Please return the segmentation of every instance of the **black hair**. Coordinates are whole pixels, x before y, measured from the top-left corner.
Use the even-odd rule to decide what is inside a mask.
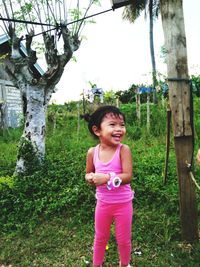
[[[90,132],[93,136],[97,137],[94,133],[92,128],[95,126],[99,129],[103,119],[106,115],[110,113],[115,115],[117,117],[122,116],[125,123],[125,115],[119,110],[120,109],[114,106],[108,105],[107,106],[103,106],[99,107],[96,111],[89,116],[88,116],[86,120],[88,121],[88,128]]]

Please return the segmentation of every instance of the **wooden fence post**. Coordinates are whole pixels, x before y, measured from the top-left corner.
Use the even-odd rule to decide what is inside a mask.
[[[190,87],[189,81],[187,60],[186,41],[183,12],[182,0],[178,1],[170,0],[169,1],[161,0],[161,11],[163,28],[165,40],[165,46],[167,50],[167,60],[170,108],[172,112],[172,116],[174,139],[176,157],[178,181],[179,181],[180,215],[182,230],[182,240],[189,242],[193,242],[198,240],[198,232],[197,209],[195,187],[190,177],[189,171],[187,167],[187,163],[191,163],[193,156],[193,140],[192,121],[191,116],[193,115],[191,110]]]

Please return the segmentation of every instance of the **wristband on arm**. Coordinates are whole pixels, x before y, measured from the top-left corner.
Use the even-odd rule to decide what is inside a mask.
[[[121,185],[122,181],[116,174],[117,173],[111,172],[109,174],[108,172],[109,178],[109,179],[107,183],[107,189],[109,190],[113,190],[117,188]]]

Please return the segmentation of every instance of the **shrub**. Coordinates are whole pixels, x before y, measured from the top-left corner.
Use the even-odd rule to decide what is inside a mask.
[[[13,188],[14,183],[14,179],[13,176],[4,176],[6,177],[0,176],[0,191],[3,190],[3,186],[7,186],[6,185],[10,188]]]
[[[31,232],[37,223],[44,219],[63,214],[76,215],[77,220],[89,219],[93,218],[93,214],[95,203],[95,188],[91,187],[86,184],[84,179],[85,173],[85,160],[88,147],[95,146],[96,142],[89,134],[86,123],[82,120],[80,122],[80,131],[77,131],[77,117],[70,115],[68,119],[57,125],[55,130],[50,122],[47,129],[46,153],[46,157],[41,167],[29,175],[11,177],[14,170],[17,148],[17,142],[13,142],[6,143],[2,140],[0,144],[3,152],[0,157],[1,161],[0,198],[0,208],[1,212],[0,223],[0,229],[4,232],[10,232],[16,229]],[[134,177],[132,181],[132,186],[136,191],[134,204],[141,217],[137,219],[141,225],[140,230],[144,228],[153,228],[153,223],[145,219],[147,217],[156,220],[157,231],[163,232],[167,239],[177,237],[179,227],[178,222],[178,184],[176,176],[176,167],[174,151],[170,149],[170,160],[167,185],[163,185],[163,173],[165,158],[165,129],[165,109],[156,105],[151,105],[152,124],[150,134],[146,134],[146,128],[145,113],[146,107],[142,105],[142,116],[141,127],[136,123],[135,116],[135,104],[121,105],[121,110],[125,113],[127,120],[127,136],[125,141],[130,147],[133,154],[133,169]],[[194,106],[197,113],[199,113],[198,107],[200,101],[196,101]],[[167,215],[168,219],[167,227],[162,228]],[[200,119],[195,117],[195,125],[199,125]]]

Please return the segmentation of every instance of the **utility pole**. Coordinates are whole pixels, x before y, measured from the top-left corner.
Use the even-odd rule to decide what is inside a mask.
[[[179,186],[180,212],[180,216],[182,231],[182,240],[188,242],[198,241],[198,229],[197,210],[195,186],[190,176],[187,165],[189,162],[192,166],[193,160],[193,127],[191,99],[191,91],[188,70],[187,58],[186,41],[184,22],[183,9],[182,0],[161,0],[161,11],[163,28],[165,40],[165,46],[167,50],[167,59],[169,94],[169,99],[172,116],[174,140],[176,157],[177,171]]]

